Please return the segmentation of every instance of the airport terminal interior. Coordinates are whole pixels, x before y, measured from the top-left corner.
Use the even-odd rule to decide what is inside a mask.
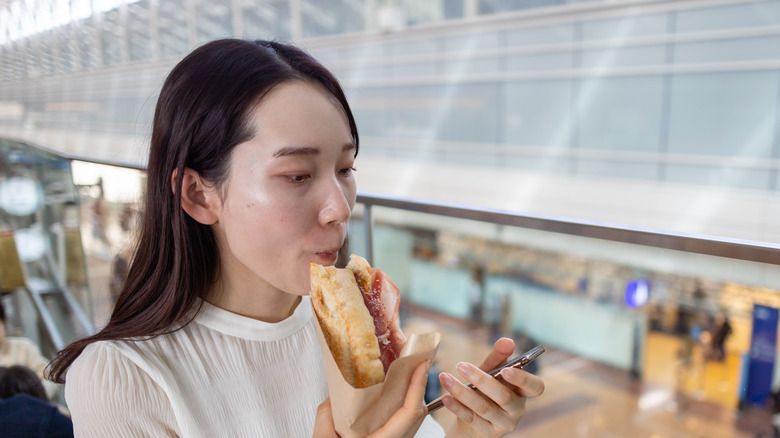
[[[8,334],[32,339],[48,359],[70,343],[105,326],[128,269],[142,205],[151,121],[157,96],[168,72],[187,53],[208,41],[229,37],[288,41],[305,49],[333,72],[343,86],[361,134],[357,170],[358,199],[348,227],[348,251],[364,256],[390,275],[401,291],[401,322],[406,335],[436,331],[442,335],[433,370],[453,372],[458,361],[480,361],[499,337],[513,337],[518,354],[540,344],[547,350],[527,368],[545,380],[545,394],[529,400],[527,413],[511,437],[780,437],[780,361],[777,342],[780,302],[780,21],[780,0],[246,0],[226,2],[203,0],[0,0],[0,281]],[[443,409],[431,415],[445,426],[455,418]],[[68,407],[61,390],[53,401]]]

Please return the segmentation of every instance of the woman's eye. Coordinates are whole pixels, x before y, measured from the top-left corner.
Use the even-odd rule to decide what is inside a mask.
[[[345,168],[340,170],[340,173],[346,176],[349,175],[357,170],[355,167],[348,167],[350,168]]]
[[[288,177],[292,182],[297,183],[301,183],[306,181],[309,179],[309,175],[289,175]]]

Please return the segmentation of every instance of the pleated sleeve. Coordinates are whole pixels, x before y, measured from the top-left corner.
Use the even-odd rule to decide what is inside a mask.
[[[171,404],[160,386],[144,371],[108,342],[98,342],[88,346],[71,366],[66,376],[65,395],[67,404],[73,419],[75,438],[107,437],[176,437],[180,435]]]

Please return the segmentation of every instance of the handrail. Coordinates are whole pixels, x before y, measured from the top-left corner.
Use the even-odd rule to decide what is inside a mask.
[[[606,240],[735,259],[776,265],[780,265],[780,244],[715,236],[670,231],[555,216],[515,212],[504,210],[447,203],[429,200],[408,199],[376,194],[358,193],[357,202],[365,205],[369,215],[371,207],[377,206],[485,222]],[[371,243],[372,227],[366,225],[367,241]]]
[[[27,285],[23,288],[29,295],[40,318],[42,323],[45,328],[50,340],[57,351],[62,350],[66,345],[58,328],[50,312],[40,296],[40,292]]]

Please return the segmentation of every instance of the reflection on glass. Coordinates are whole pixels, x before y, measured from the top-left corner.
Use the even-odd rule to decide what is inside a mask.
[[[50,357],[65,343],[91,333],[91,299],[87,282],[80,236],[77,224],[78,200],[71,174],[70,161],[23,143],[0,138],[0,250],[4,267],[0,272],[0,285],[8,298],[14,316],[9,329],[38,343],[46,356]]]

